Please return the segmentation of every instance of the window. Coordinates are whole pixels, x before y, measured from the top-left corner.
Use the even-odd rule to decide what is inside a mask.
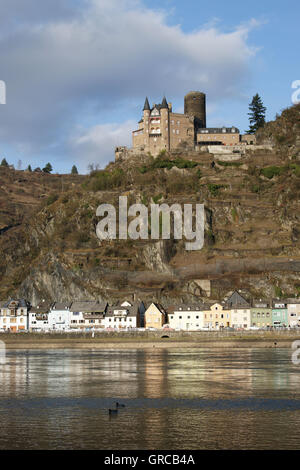
[[[179,319],[182,319],[182,316],[179,316]]]

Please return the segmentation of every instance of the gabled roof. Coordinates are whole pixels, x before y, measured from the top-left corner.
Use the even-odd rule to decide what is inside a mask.
[[[250,303],[240,294],[236,291],[235,290],[232,294],[226,301],[227,306],[233,307],[234,308],[250,307]]]
[[[71,303],[69,302],[64,302],[66,303],[60,302],[55,302],[51,309],[52,310],[58,310],[60,311],[65,310],[69,310]]]
[[[95,301],[77,301],[79,302],[74,302],[71,304],[70,311],[73,312],[79,312],[88,313],[92,312],[96,313],[99,312],[101,313],[105,311],[107,306],[107,302],[102,302],[102,303]]]
[[[5,302],[2,308],[8,308],[11,303],[15,303],[16,304],[16,308],[28,308],[29,306],[29,302],[24,299],[11,299]]]
[[[161,313],[164,315],[166,315],[166,312],[164,308],[161,304],[153,302],[152,301],[145,312],[145,315],[148,309],[149,309],[151,305],[154,305],[159,311]]]

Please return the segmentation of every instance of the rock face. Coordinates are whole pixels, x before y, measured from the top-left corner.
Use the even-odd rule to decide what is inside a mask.
[[[290,152],[299,147],[299,105],[261,130],[260,138],[275,142],[279,131],[288,141],[276,144],[274,151],[247,152],[238,160],[212,163],[214,157],[209,154],[185,151],[155,159],[148,155],[135,156],[109,165],[104,171],[97,171],[88,176],[71,179],[64,175],[50,175],[33,180],[11,170],[0,171],[1,184],[0,191],[0,300],[10,296],[27,297],[33,304],[44,299],[67,301],[93,298],[113,302],[124,298],[162,301],[166,304],[180,301],[187,302],[221,298],[227,291],[246,288],[255,297],[273,296],[279,292],[289,297],[300,293],[300,165]],[[188,252],[185,248],[185,240],[98,240],[95,230],[100,219],[96,215],[96,210],[100,203],[109,203],[118,208],[119,195],[128,197],[128,204],[141,203],[149,207],[154,203],[205,205],[205,243],[202,250]]]

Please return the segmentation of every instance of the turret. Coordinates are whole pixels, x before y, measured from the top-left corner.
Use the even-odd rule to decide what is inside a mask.
[[[163,144],[164,145],[166,150],[170,150],[170,145],[169,124],[169,107],[165,96],[164,95],[160,109],[161,119],[160,127],[162,136]]]

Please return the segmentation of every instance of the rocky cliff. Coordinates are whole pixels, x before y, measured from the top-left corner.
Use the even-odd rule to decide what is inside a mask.
[[[0,238],[1,268],[0,298],[14,295],[26,297],[34,304],[40,300],[65,300],[95,298],[112,302],[124,298],[156,299],[167,304],[177,301],[197,301],[208,297],[217,298],[234,289],[246,289],[256,296],[292,296],[300,294],[300,220],[299,216],[300,174],[300,154],[297,149],[299,138],[299,110],[299,105],[286,111],[272,123],[268,123],[258,136],[261,142],[273,142],[274,151],[247,152],[238,160],[222,162],[209,154],[183,151],[174,155],[163,154],[157,160],[148,155],[137,155],[128,160],[109,164],[105,170],[83,177],[48,175],[38,182],[35,175],[0,168]],[[109,203],[117,207],[120,195],[127,195],[129,205],[139,201],[147,206],[151,203],[205,204],[205,244],[201,251],[185,251],[185,240],[127,240],[101,241],[96,236],[97,217],[96,210],[100,203]],[[286,135],[286,140],[278,139],[277,135]]]

